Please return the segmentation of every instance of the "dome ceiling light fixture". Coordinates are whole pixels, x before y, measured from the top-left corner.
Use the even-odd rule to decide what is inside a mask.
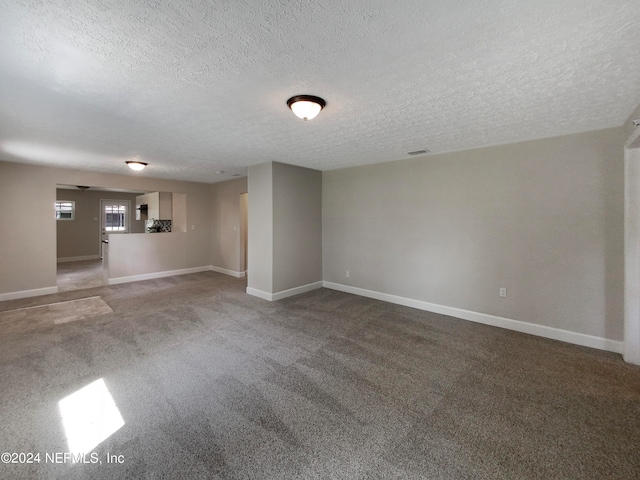
[[[325,100],[319,97],[310,95],[298,95],[290,98],[287,102],[287,104],[294,114],[298,117],[306,121],[315,118],[325,106],[326,104]]]
[[[144,169],[148,164],[144,162],[138,161],[126,161],[126,163],[129,167],[130,168],[135,171],[140,171]]]
[[[416,150],[416,151],[407,152],[407,154],[413,156],[425,154],[430,153],[430,150],[429,150],[425,148],[425,149]]]

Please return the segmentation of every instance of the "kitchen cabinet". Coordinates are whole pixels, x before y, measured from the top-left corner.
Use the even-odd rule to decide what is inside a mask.
[[[136,196],[136,220],[149,220],[153,219],[160,220],[172,220],[172,209],[173,205],[171,192],[153,192],[147,194]]]

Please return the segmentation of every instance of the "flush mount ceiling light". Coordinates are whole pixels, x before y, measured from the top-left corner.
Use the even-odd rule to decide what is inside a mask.
[[[431,152],[427,149],[420,149],[422,150],[410,151],[412,152],[407,152],[407,154],[412,156],[426,154]]]
[[[290,98],[286,103],[296,116],[306,121],[315,118],[325,106],[326,102],[320,97],[308,95],[298,95]]]
[[[143,170],[148,164],[144,162],[136,161],[126,161],[126,163],[132,170],[139,171]]]

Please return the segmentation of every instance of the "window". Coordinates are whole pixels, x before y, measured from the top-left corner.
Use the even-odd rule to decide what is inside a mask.
[[[107,204],[104,206],[105,210],[104,212],[105,216],[105,230],[111,232],[126,231],[126,212],[127,210],[126,205],[118,204]]]
[[[75,201],[60,200],[62,201],[56,201],[55,205],[56,217],[57,220],[73,220],[75,213]]]

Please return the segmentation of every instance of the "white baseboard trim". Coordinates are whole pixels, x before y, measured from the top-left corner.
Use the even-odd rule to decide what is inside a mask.
[[[232,276],[238,278],[243,278],[246,276],[246,272],[242,271],[236,271],[220,267],[215,266],[211,265],[213,266],[210,266],[210,270],[216,272]]]
[[[265,300],[272,301],[273,299],[273,295],[269,293],[256,289],[249,287],[246,288],[246,293],[253,296],[264,299]]]
[[[112,285],[147,280],[179,275],[203,272],[211,270],[211,266],[202,266],[176,270],[158,272],[122,277],[109,278],[108,284]]]
[[[37,289],[28,290],[20,291],[5,293],[0,294],[0,301],[10,300],[31,297],[52,294],[58,293],[58,286],[54,287],[49,287]]]
[[[300,294],[323,287],[323,282],[321,281],[281,291],[273,294],[249,287],[246,288],[246,293],[269,301],[277,301],[292,296]]]
[[[96,255],[79,256],[71,257],[61,257],[57,258],[57,263],[62,263],[79,261],[90,260],[97,260],[101,258],[101,255]]]
[[[324,287],[322,281],[312,283],[278,292],[273,294],[272,300],[275,301],[283,299],[292,296],[308,292],[317,289]]]
[[[341,284],[324,281],[323,286],[327,288],[401,305],[488,325],[574,344],[622,354],[623,342],[536,324],[491,315],[422,301]]]

